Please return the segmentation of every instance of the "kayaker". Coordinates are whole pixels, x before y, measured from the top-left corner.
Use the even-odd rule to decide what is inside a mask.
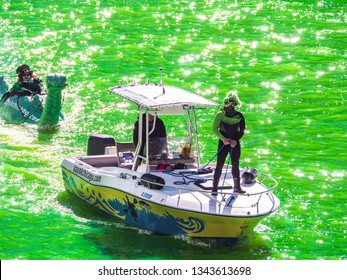
[[[24,93],[29,95],[42,94],[42,81],[37,77],[33,74],[33,71],[31,71],[29,66],[25,64],[22,64],[24,65],[20,65],[16,70],[17,75],[18,73],[18,79],[16,83],[14,84],[10,90],[10,92],[15,92]]]
[[[18,78],[16,84],[15,82],[9,91],[4,94],[3,95],[0,101],[4,102],[9,98],[13,96],[19,96],[17,97],[28,96],[32,96],[38,94],[45,94],[42,90],[42,81],[34,75],[29,66],[25,64],[21,64],[16,70],[17,75],[18,73]]]

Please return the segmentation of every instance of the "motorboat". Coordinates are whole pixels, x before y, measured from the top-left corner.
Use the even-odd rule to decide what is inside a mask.
[[[8,91],[9,87],[3,76],[0,77],[0,116],[8,123],[20,124],[25,123],[34,124],[38,125],[40,129],[45,130],[55,129],[64,119],[62,111],[62,91],[66,86],[66,75],[59,73],[51,73],[46,76],[46,80],[47,92],[40,94],[33,93],[28,90]]]
[[[145,135],[145,143],[119,142],[115,136],[97,133],[89,136],[86,155],[63,159],[61,164],[63,181],[67,192],[107,214],[120,219],[133,226],[144,229],[155,234],[180,235],[205,238],[225,238],[236,241],[241,237],[249,235],[259,223],[263,219],[277,210],[281,202],[274,193],[278,184],[276,180],[270,176],[259,172],[254,168],[241,168],[242,180],[241,187],[247,192],[243,194],[233,192],[233,181],[229,165],[225,163],[217,196],[212,194],[213,158],[205,164],[201,163],[198,127],[199,118],[205,110],[219,105],[199,95],[175,86],[164,85],[162,81],[158,84],[150,84],[148,80],[145,84],[119,85],[109,88],[109,92],[126,102],[137,104],[139,116],[145,114],[146,118],[139,118],[140,135]],[[155,120],[160,116],[177,119],[169,123],[178,128],[184,135],[182,139],[168,133],[166,146],[158,142],[154,145],[162,152],[151,154],[151,131],[148,124],[148,115],[154,116]],[[145,145],[144,151],[140,152],[141,143]],[[147,125],[141,126],[142,120]],[[167,150],[161,150],[163,146]]]

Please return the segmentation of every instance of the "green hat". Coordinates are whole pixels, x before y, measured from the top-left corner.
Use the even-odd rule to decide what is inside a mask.
[[[225,97],[221,106],[222,109],[224,109],[228,107],[232,106],[233,108],[240,107],[242,103],[241,102],[236,92],[234,91],[232,92],[228,92]]]

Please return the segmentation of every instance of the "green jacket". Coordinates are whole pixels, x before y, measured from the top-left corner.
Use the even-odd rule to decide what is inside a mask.
[[[240,116],[236,116],[230,117],[225,116],[225,111],[223,110],[217,112],[214,118],[212,129],[213,133],[221,140],[222,140],[223,142],[226,137],[222,134],[220,130],[220,126],[222,122],[227,124],[230,125],[238,124],[239,123],[241,119]]]

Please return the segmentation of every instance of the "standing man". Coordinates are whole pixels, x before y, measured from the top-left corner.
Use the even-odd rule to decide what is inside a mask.
[[[244,134],[245,128],[246,126],[244,117],[242,113],[234,109],[241,106],[241,102],[236,92],[228,92],[222,103],[221,110],[215,116],[212,129],[214,134],[219,138],[218,147],[217,163],[214,174],[212,195],[217,195],[219,182],[223,167],[228,153],[231,155],[232,173],[234,184],[234,193],[244,193],[246,192],[240,188],[240,178],[239,161],[241,154],[240,140]]]
[[[148,124],[149,126],[148,131],[151,132],[148,137],[149,139],[149,156],[154,156],[160,154],[162,154],[163,150],[167,150],[167,143],[166,136],[167,138],[166,130],[165,126],[163,122],[159,117],[155,117],[154,115],[148,114]],[[143,156],[146,144],[146,114],[143,114],[142,129],[142,139],[140,148],[138,154]],[[137,147],[139,140],[139,120],[137,120],[134,125],[133,136],[133,141],[136,147]],[[155,124],[154,130],[152,131],[154,124]]]

